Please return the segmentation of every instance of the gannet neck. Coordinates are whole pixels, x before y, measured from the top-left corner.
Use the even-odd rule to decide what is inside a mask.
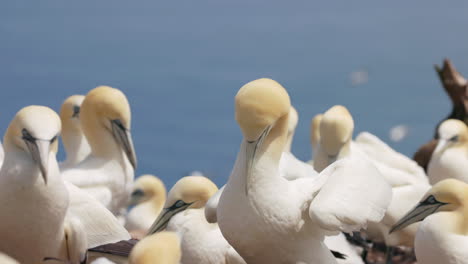
[[[311,126],[310,131],[311,129],[310,135],[310,139],[312,147],[313,152],[312,153],[316,152],[319,144],[320,142],[320,124],[323,117],[323,114],[318,114],[314,116],[311,122]]]
[[[258,148],[256,154],[257,164],[263,157],[266,158],[277,167],[279,163],[282,153],[288,143],[288,115],[287,115],[280,118],[271,129],[270,131],[262,143]]]
[[[297,127],[299,117],[296,109],[295,109],[292,105],[289,113],[288,130],[288,131],[286,144],[284,150],[286,152],[291,152],[292,144],[296,127]]]
[[[122,133],[130,131],[131,114],[129,104],[125,95],[120,90],[106,86],[99,86],[89,92],[86,96],[81,108],[81,113],[80,120],[83,132],[91,148],[92,154],[95,156],[107,159],[117,159],[122,160],[125,153],[114,132],[116,123],[123,129]],[[134,148],[129,137],[131,147]]]
[[[72,165],[76,164],[83,160],[91,151],[88,143],[82,131],[79,118],[81,105],[85,97],[86,96],[80,95],[74,95],[67,98],[62,105],[60,112],[60,117],[62,124],[62,131],[61,135],[64,146],[66,153],[66,159],[65,163]]]

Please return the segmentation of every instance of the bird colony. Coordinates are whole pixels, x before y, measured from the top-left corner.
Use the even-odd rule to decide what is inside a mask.
[[[289,264],[293,263],[316,264],[412,263],[429,264],[468,264],[468,129],[464,101],[467,97],[467,83],[448,60],[438,73],[456,108],[464,113],[449,117],[437,126],[434,140],[423,146],[416,154],[413,160],[394,150],[376,136],[365,131],[352,138],[356,120],[345,106],[335,105],[311,118],[310,140],[313,160],[301,162],[290,150],[299,116],[292,103],[287,89],[273,79],[261,78],[247,83],[239,89],[234,99],[235,119],[243,135],[232,171],[224,185],[219,188],[208,178],[198,173],[181,178],[169,191],[158,177],[151,175],[134,176],[138,155],[133,146],[130,104],[122,91],[108,86],[100,86],[89,91],[87,95],[73,95],[65,100],[58,114],[46,106],[31,105],[20,109],[12,119],[4,135],[0,179],[0,263],[39,264],[43,263],[218,264]],[[57,162],[59,136],[63,141],[66,157],[65,161]]]

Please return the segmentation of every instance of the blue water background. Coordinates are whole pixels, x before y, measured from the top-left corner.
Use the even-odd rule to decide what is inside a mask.
[[[83,94],[98,85],[104,84],[119,88],[127,94],[132,108],[132,129],[139,162],[137,174],[150,173],[158,175],[170,186],[179,178],[193,170],[201,170],[218,184],[225,183],[234,162],[241,139],[241,133],[234,120],[233,98],[240,87],[247,82],[260,77],[270,77],[282,83],[287,89],[300,116],[292,151],[303,160],[310,160],[309,126],[311,117],[335,104],[345,104],[354,115],[356,132],[367,130],[377,135],[399,151],[409,155],[432,136],[434,125],[450,112],[450,103],[443,91],[433,69],[433,64],[442,62],[443,57],[451,58],[459,70],[468,77],[468,1],[310,1],[192,0],[162,1],[86,0],[74,1],[50,0],[32,1],[16,0],[0,2],[0,133],[4,132],[10,120],[21,107],[32,104],[47,105],[58,111],[62,101],[71,94]],[[399,143],[390,143],[388,130],[396,124],[406,124],[410,126],[409,136]],[[369,82],[363,85],[351,86],[349,79],[350,73],[362,69],[369,72]]]

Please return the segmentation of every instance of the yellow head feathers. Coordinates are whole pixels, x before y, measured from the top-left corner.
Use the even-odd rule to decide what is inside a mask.
[[[69,97],[63,102],[63,103],[60,110],[60,118],[64,128],[68,123],[71,128],[80,129],[79,118],[79,116],[81,105],[85,98],[85,96],[81,95],[73,95]]]
[[[166,201],[165,208],[169,207],[176,203],[179,199],[180,200],[186,203],[193,203],[188,208],[199,208],[204,207],[209,198],[217,192],[218,190],[217,186],[210,180],[208,178],[201,176],[186,176],[178,181],[172,188]]]
[[[354,127],[354,122],[352,117],[346,107],[339,105],[334,106],[324,113],[323,117],[320,123],[320,145],[325,151],[329,155],[337,155],[343,145],[351,140]]]
[[[289,96],[286,90],[277,82],[273,80],[265,78],[262,78],[248,83],[241,87],[235,98],[236,118],[237,121],[240,126],[245,138],[248,140],[256,140],[266,127],[273,125],[277,120],[289,113],[291,105]]]
[[[146,237],[137,243],[133,249],[129,257],[129,264],[179,264],[181,259],[181,255],[180,240],[176,233],[172,232],[160,232]]]
[[[56,112],[48,107],[34,105],[25,107],[18,111],[14,118],[11,122],[4,136],[4,142],[5,150],[8,150],[13,147],[21,149],[28,152],[28,148],[25,142],[25,137],[31,136],[32,138],[51,142],[50,150],[56,153],[58,150],[58,141],[56,140],[60,133],[61,129],[61,124],[60,119]]]
[[[439,136],[440,139],[451,140],[456,138],[456,142],[464,142],[468,140],[468,129],[467,125],[463,122],[459,120],[453,119],[449,119],[443,122],[442,122],[438,130]]]
[[[320,141],[320,124],[322,120],[323,116],[323,114],[318,114],[314,116],[311,122],[311,126],[310,130],[311,130],[310,134],[310,138],[312,146],[315,149],[318,145]]]

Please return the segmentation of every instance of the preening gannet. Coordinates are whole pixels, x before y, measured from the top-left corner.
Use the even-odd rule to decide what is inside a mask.
[[[60,112],[60,116],[62,124],[62,129],[61,136],[66,154],[66,160],[59,164],[61,170],[75,166],[89,155],[91,151],[90,147],[82,131],[79,118],[80,112],[80,108],[85,96],[81,95],[74,95],[67,98],[62,105]]]
[[[146,237],[136,244],[131,253],[129,257],[129,264],[179,264],[181,260],[181,252],[180,239],[176,233],[172,232],[163,231]]]
[[[446,178],[454,178],[468,183],[468,127],[461,121],[453,119],[450,119],[443,122],[440,126],[438,131],[439,137],[437,145],[432,155],[428,168],[428,177],[432,185]]]
[[[217,220],[224,237],[239,253],[247,263],[336,263],[335,259],[323,242],[324,234],[335,234],[339,231],[348,231],[357,230],[366,225],[371,221],[380,221],[391,199],[391,189],[376,169],[364,160],[343,159],[329,167],[316,177],[304,177],[290,182],[279,175],[279,161],[286,142],[290,100],[286,90],[278,83],[270,79],[259,79],[244,85],[239,91],[235,98],[236,118],[244,136],[235,165],[219,201],[217,212]]]
[[[88,92],[82,104],[80,115],[80,122],[82,129],[91,148],[91,154],[83,161],[76,166],[62,171],[63,178],[84,190],[94,197],[115,214],[119,214],[127,206],[133,184],[134,170],[136,166],[136,157],[132,141],[130,130],[131,113],[129,104],[126,97],[120,90],[106,86],[100,86]]]
[[[327,166],[336,160],[346,157],[353,157],[357,159],[368,160],[377,168],[392,187],[393,197],[383,220],[378,223],[370,223],[367,234],[372,240],[377,241],[384,242],[389,246],[405,245],[412,246],[417,227],[409,227],[396,233],[389,235],[388,231],[391,227],[405,212],[411,208],[412,204],[419,200],[430,187],[422,169],[416,163],[393,150],[374,136],[368,133],[360,133],[359,142],[353,142],[352,137],[354,122],[352,117],[348,110],[343,106],[334,106],[327,111],[324,115],[320,125],[320,144],[318,150],[317,156],[314,161],[314,165],[319,166],[319,169]],[[380,155],[385,157],[377,157]]]
[[[464,182],[454,179],[445,179],[434,185],[414,208],[410,211],[398,222],[392,227],[391,232],[399,230],[416,222],[423,221],[419,226],[414,243],[416,256],[418,263],[423,264],[468,264],[468,185]]]
[[[243,260],[227,242],[222,235],[217,224],[208,223],[205,218],[204,213],[204,207],[209,198],[218,191],[216,185],[207,178],[202,176],[188,176],[179,180],[170,191],[163,210],[149,230],[149,235],[164,229],[178,233],[181,237],[182,263],[187,264],[191,263],[196,264],[219,264],[226,263],[233,264],[245,263]]]
[[[61,126],[60,120],[57,114],[49,108],[41,106],[29,106],[20,110],[9,125],[4,137],[5,159],[0,172],[0,231],[2,238],[0,242],[0,251],[4,252],[24,264],[37,264],[42,262],[45,257],[55,257],[66,260],[66,251],[64,231],[64,221],[69,201],[68,193],[62,179],[60,178],[56,156],[58,145],[57,139],[59,135]]]
[[[136,206],[126,215],[125,227],[130,231],[143,231],[146,233],[158,216],[162,209],[166,199],[166,189],[163,182],[160,179],[153,175],[143,175],[138,177],[134,184],[132,193],[131,194],[130,205]]]

